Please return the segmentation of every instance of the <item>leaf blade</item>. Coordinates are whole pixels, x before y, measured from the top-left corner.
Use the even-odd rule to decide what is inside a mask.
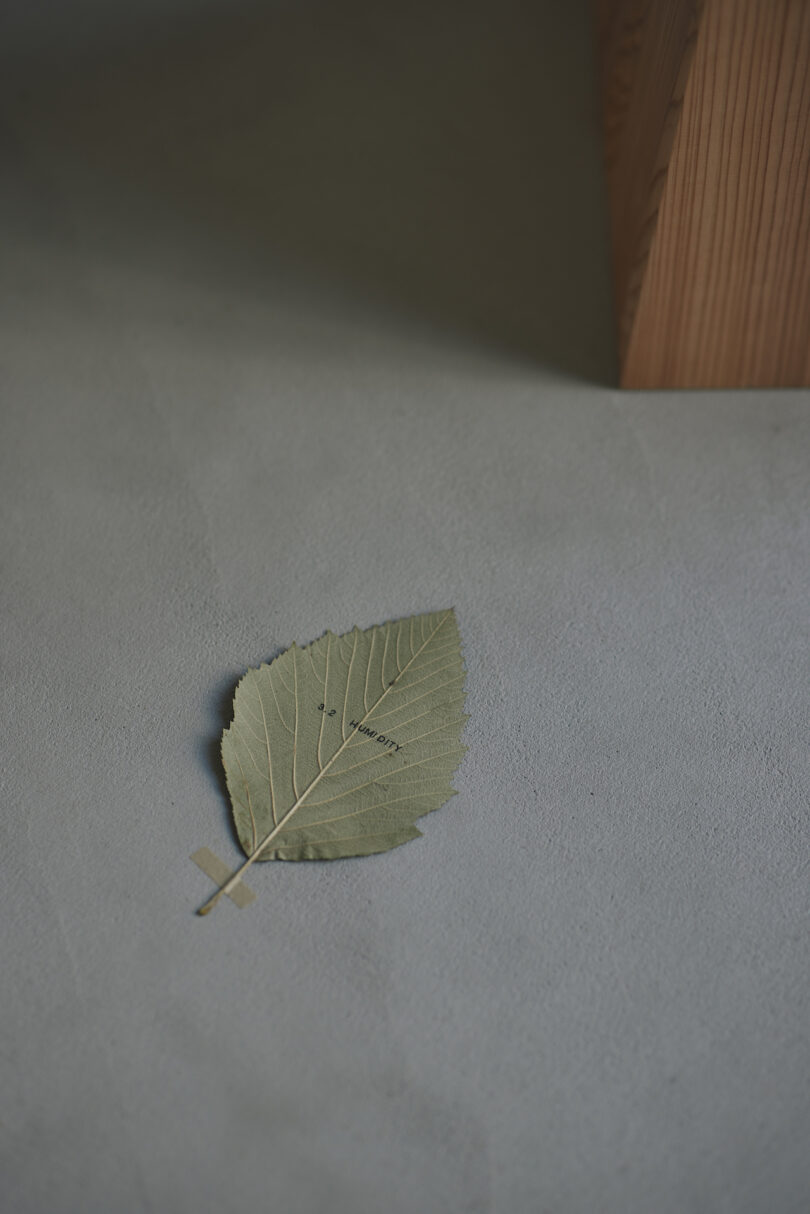
[[[465,673],[454,609],[391,622],[338,637],[329,632],[304,649],[294,645],[271,663],[247,672],[235,690],[233,723],[223,733],[222,755],[239,840],[250,861],[330,859],[388,850],[421,835],[414,821],[444,804],[454,792],[450,780],[467,748],[459,740],[467,717],[463,710]]]

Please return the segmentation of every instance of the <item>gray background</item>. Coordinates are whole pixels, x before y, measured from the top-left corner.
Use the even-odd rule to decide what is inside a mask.
[[[808,1208],[807,689],[810,395],[802,392],[627,394],[616,391],[589,16],[586,5],[281,3],[252,12],[191,2],[133,10],[79,3],[6,8],[2,203],[3,831],[3,1208],[18,1214],[283,1211],[293,1214],[792,1212]],[[469,747],[451,804],[425,822],[425,838],[381,857],[327,864],[263,866],[253,874],[257,903],[194,917],[212,886],[187,858],[202,844],[237,860],[216,754],[237,676],[291,642],[454,603],[469,669]]]

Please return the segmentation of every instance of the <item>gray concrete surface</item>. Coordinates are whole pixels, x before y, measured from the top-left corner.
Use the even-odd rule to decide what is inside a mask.
[[[27,51],[7,91],[2,218],[3,1005],[3,1188],[13,1214],[254,1214],[534,1214],[788,1214],[808,1209],[809,1173],[807,790],[810,393],[624,394],[614,391],[606,236],[585,9],[574,6],[419,5],[408,9],[282,4],[249,19],[235,12],[45,71]],[[237,677],[291,642],[455,603],[468,664],[469,747],[451,804],[425,822],[425,838],[382,857],[328,864],[262,866],[253,907],[194,917],[211,886],[187,858],[201,844],[237,861],[216,753]]]

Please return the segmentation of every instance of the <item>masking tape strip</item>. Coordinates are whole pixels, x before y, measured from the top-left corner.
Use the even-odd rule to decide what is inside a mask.
[[[206,847],[202,847],[192,854],[190,858],[220,889],[232,875],[231,869]],[[255,893],[241,881],[226,895],[240,908],[244,908],[257,898]]]

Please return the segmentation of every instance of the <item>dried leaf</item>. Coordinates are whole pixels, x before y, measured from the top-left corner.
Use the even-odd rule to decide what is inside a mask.
[[[271,663],[248,671],[236,688],[233,723],[223,733],[222,754],[237,832],[248,860],[199,913],[206,913],[254,861],[332,859],[386,851],[421,835],[415,820],[444,804],[455,793],[450,781],[466,748],[459,742],[464,723],[464,668],[455,613],[452,608],[338,636],[329,632],[304,649],[294,645]]]

